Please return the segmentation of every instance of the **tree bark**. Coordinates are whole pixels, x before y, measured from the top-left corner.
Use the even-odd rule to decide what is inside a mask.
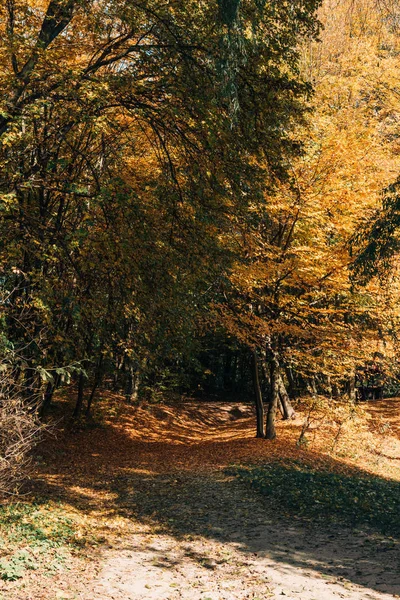
[[[279,395],[278,400],[278,408],[281,414],[283,419],[285,419],[285,413],[284,408],[282,404],[281,398]]]
[[[332,388],[331,377],[329,374],[327,377],[327,392],[329,396],[329,397],[332,401],[333,396],[333,392]]]
[[[58,373],[56,373],[52,382],[48,382],[43,398],[43,402],[40,408],[39,413],[39,417],[42,418],[46,415],[49,408],[50,408],[54,393],[59,386],[61,381],[61,375]]]
[[[232,371],[233,359],[233,355],[232,351],[228,349],[225,358],[224,362],[223,375],[223,392],[227,392],[232,389]]]
[[[78,418],[81,412],[83,403],[84,395],[84,383],[85,377],[83,373],[79,373],[78,384],[78,389],[77,400],[72,417],[75,419]]]
[[[299,394],[298,391],[298,384],[297,384],[291,367],[286,367],[285,370],[288,382],[288,396],[294,399],[297,399]]]
[[[270,362],[270,376],[271,386],[270,399],[268,409],[267,418],[266,435],[266,439],[272,440],[276,438],[276,432],[275,425],[276,413],[278,405],[279,398],[279,394],[278,377],[279,373],[278,369],[279,367],[277,359],[273,356]]]
[[[283,381],[281,374],[278,372],[277,378],[277,382],[279,394],[279,399],[282,406],[282,413],[284,419],[293,419],[297,416],[291,404],[290,399]]]
[[[92,403],[95,395],[95,393],[99,384],[99,378],[95,378],[87,404],[86,410],[85,413],[86,417],[89,417],[91,410]]]
[[[39,416],[40,418],[44,417],[50,407],[55,388],[55,382],[50,380],[47,384],[43,397],[43,401],[40,407],[39,412]]]
[[[356,379],[354,371],[349,378],[348,383],[349,398],[352,403],[356,402]]]
[[[137,402],[138,398],[138,393],[140,382],[140,374],[139,370],[130,364],[128,372],[128,377],[125,396],[128,403],[133,404]]]
[[[124,358],[117,355],[116,354],[115,361],[115,368],[113,374],[113,391],[117,392],[120,388],[119,380],[120,378],[120,374],[124,365]]]
[[[264,412],[264,408],[260,384],[259,375],[259,362],[257,352],[256,350],[253,350],[253,378],[255,399],[256,415],[256,438],[265,438]]]
[[[34,379],[35,381],[35,370],[30,366],[25,370],[24,377],[24,390],[26,401],[28,405],[32,404],[35,394],[34,390],[35,388]]]
[[[318,394],[318,389],[317,389],[315,376],[313,376],[312,378],[311,376],[310,382],[312,393],[315,396],[319,395]]]
[[[96,369],[92,389],[88,401],[85,416],[90,416],[91,408],[95,393],[101,381],[102,377],[102,373],[103,355],[101,354],[98,360]]]

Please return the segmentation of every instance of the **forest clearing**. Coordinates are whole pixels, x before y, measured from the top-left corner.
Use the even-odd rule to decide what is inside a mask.
[[[249,405],[213,402],[127,407],[121,416],[101,422],[88,431],[66,432],[62,430],[42,447],[30,485],[31,492],[16,505],[2,508],[1,525],[11,527],[2,547],[2,597],[23,600],[38,599],[93,600],[186,599],[238,600],[262,598],[317,599],[382,599],[398,597],[400,548],[400,435],[399,399],[369,404],[359,420],[357,444],[353,440],[354,431],[344,430],[333,453],[324,450],[335,437],[336,426],[331,423],[320,424],[308,449],[296,445],[304,420],[303,413],[294,421],[279,421],[279,439],[268,445],[254,438],[254,411]],[[249,478],[237,478],[238,469],[271,469],[271,488],[265,496]],[[3,576],[19,556],[19,575],[12,582]],[[349,499],[340,500],[349,484],[354,513],[348,513]],[[389,422],[391,428],[377,434],[376,423]],[[294,478],[302,496],[290,499]],[[381,522],[379,515],[382,510],[389,511],[389,522]],[[318,473],[324,480],[318,485]]]

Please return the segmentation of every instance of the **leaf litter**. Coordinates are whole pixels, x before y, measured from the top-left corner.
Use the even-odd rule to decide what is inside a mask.
[[[38,569],[29,569],[14,581],[3,579],[1,592],[14,600],[70,598],[85,600],[176,600],[234,600],[284,597],[304,600],[348,598],[352,600],[393,598],[400,591],[398,530],[395,522],[391,530],[389,517],[384,530],[374,516],[392,510],[378,494],[400,481],[397,420],[399,400],[393,400],[368,406],[363,422],[363,436],[357,438],[357,454],[351,431],[334,453],[324,450],[335,433],[332,423],[320,428],[306,448],[296,445],[302,422],[301,410],[295,423],[279,422],[278,439],[271,443],[254,438],[254,416],[251,407],[240,405],[241,417],[230,413],[239,406],[209,402],[127,408],[112,419],[104,418],[97,426],[72,432],[61,428],[56,440],[48,440],[40,450],[41,458],[31,489],[32,500],[41,498],[60,507],[74,533],[59,542],[66,556],[55,573],[45,572],[39,560]],[[369,519],[347,519],[347,499],[352,499],[350,514],[358,503],[352,487],[375,476],[378,486],[366,510]],[[376,430],[376,422],[390,414],[391,430],[385,429],[384,440]],[[343,481],[351,482],[345,501],[340,492]],[[324,478],[333,483],[330,494]],[[336,511],[335,501],[344,505]]]

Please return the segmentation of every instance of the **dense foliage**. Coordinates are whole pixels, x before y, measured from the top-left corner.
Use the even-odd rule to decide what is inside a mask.
[[[74,416],[90,409],[97,388],[103,381],[123,390],[130,401],[146,394],[153,398],[171,389],[192,394],[251,396],[269,400],[267,437],[274,437],[275,410],[291,415],[290,397],[305,393],[355,396],[356,374],[367,362],[384,373],[395,372],[398,286],[394,277],[383,289],[375,279],[362,288],[353,280],[351,242],[362,221],[379,206],[380,191],[390,184],[398,167],[395,75],[398,46],[395,13],[369,0],[343,0],[334,6],[327,0],[317,15],[318,0],[270,3],[248,0],[145,2],[70,0],[7,0],[0,10],[0,80],[3,92],[0,107],[0,217],[1,339],[3,357],[26,401],[44,413],[61,383],[77,383],[78,393]],[[373,225],[392,239],[396,208],[386,202],[390,227]]]

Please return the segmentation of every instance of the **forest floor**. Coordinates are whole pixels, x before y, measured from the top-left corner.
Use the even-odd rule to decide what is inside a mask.
[[[285,597],[289,600],[382,600],[400,596],[400,398],[366,404],[362,414],[348,420],[316,419],[300,446],[298,442],[305,415],[302,411],[294,422],[278,422],[278,439],[272,442],[254,438],[254,414],[247,405],[187,402],[180,404],[114,409],[114,415],[73,431],[60,423],[41,447],[27,496],[1,508],[0,599],[25,600],[260,600]],[[109,396],[103,401],[102,414],[109,414],[116,405]]]

